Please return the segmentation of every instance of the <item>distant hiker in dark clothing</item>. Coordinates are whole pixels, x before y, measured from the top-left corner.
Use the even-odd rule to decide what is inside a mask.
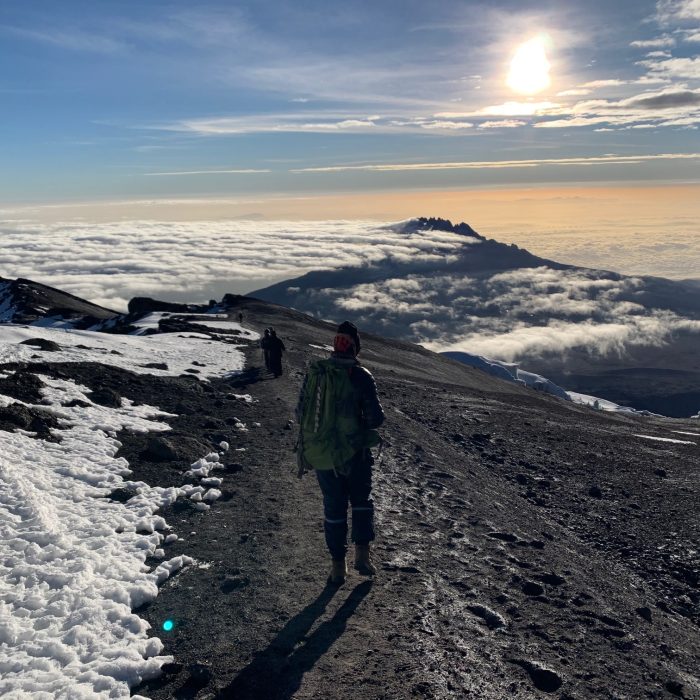
[[[275,330],[270,328],[270,336],[268,344],[269,369],[276,378],[282,375],[282,354],[286,349],[282,340],[278,338]]]
[[[242,323],[243,321],[243,314],[241,313],[239,313],[238,316],[239,323]]]
[[[262,350],[265,366],[268,371],[270,370],[269,350],[270,338],[270,330],[271,329],[267,328],[264,330],[264,334],[260,341],[260,346]]]
[[[333,344],[334,350],[329,359],[314,362],[306,376],[300,393],[297,414],[300,426],[299,442],[297,449],[300,476],[307,470],[315,469],[323,497],[325,538],[332,560],[329,583],[337,585],[344,583],[347,573],[347,511],[349,502],[352,508],[352,540],[355,545],[355,567],[361,574],[371,576],[377,572],[371,558],[370,543],[375,539],[373,502],[371,496],[373,459],[370,448],[381,443],[376,429],[384,422],[384,413],[379,401],[375,382],[370,372],[359,364],[356,357],[360,350],[360,338],[356,326],[346,321],[339,326]]]

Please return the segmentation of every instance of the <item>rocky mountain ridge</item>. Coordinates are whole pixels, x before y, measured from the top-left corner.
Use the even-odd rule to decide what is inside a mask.
[[[69,322],[76,327],[87,327],[97,322],[118,316],[118,312],[105,308],[53,287],[24,278],[9,280],[0,277],[0,323],[41,323],[54,318]]]

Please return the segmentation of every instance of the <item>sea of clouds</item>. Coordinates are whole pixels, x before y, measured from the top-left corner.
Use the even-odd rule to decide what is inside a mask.
[[[388,258],[411,260],[438,258],[449,255],[462,245],[464,238],[452,233],[432,232],[428,235],[408,236],[374,222],[342,221],[318,222],[173,222],[139,221],[93,224],[47,224],[0,221],[0,276],[7,278],[25,277],[63,290],[118,311],[124,310],[129,299],[140,294],[170,300],[194,302],[221,297],[225,292],[243,293],[313,270],[369,263]]]
[[[367,221],[281,222],[238,221],[169,222],[143,221],[92,224],[82,223],[49,224],[24,221],[0,222],[0,277],[25,277],[48,284],[116,310],[124,310],[130,297],[142,295],[177,301],[205,301],[228,292],[244,293],[315,270],[359,265],[386,269],[372,281],[360,280],[340,292],[332,287],[293,293],[288,304],[324,318],[353,317],[370,330],[409,339],[437,350],[463,351],[509,361],[584,348],[599,354],[622,353],[636,345],[663,345],[673,333],[700,332],[697,314],[673,308],[654,308],[643,295],[648,283],[640,277],[622,278],[589,270],[521,269],[475,278],[448,268],[479,241],[448,232],[428,231],[410,234],[398,232],[398,228]],[[700,259],[700,241],[687,240],[674,246],[661,240],[651,247],[639,245],[628,256],[639,270],[645,249],[649,256],[649,273],[670,262],[659,259],[662,251],[684,258],[686,276],[700,268],[687,265]],[[594,247],[590,251],[591,267],[611,268],[628,253],[621,246],[614,257]],[[569,253],[585,264],[585,248],[569,246]],[[551,249],[551,257],[570,263],[568,251]],[[609,252],[622,241],[608,240]],[[572,243],[563,235],[562,246]]]
[[[360,221],[282,222],[236,221],[165,222],[148,220],[107,223],[44,223],[0,220],[0,276],[8,278],[25,277],[54,286],[120,311],[134,295],[147,295],[179,301],[205,301],[228,292],[243,293],[316,269],[375,262],[391,255],[415,259],[422,254],[450,254],[464,239],[448,233],[434,232],[410,239],[377,222]],[[700,237],[689,228],[672,232],[655,229],[612,236],[603,231],[507,231],[481,233],[507,242],[514,241],[539,255],[561,262],[637,275],[655,275],[678,279],[700,277]]]
[[[410,273],[404,276],[394,267],[384,278],[354,285],[339,290],[330,286],[311,290],[290,289],[290,304],[296,308],[316,311],[320,317],[333,318],[349,315],[365,328],[384,334],[412,340],[436,351],[460,351],[506,361],[565,354],[579,347],[597,356],[623,355],[634,347],[663,345],[678,333],[700,333],[699,304],[692,310],[664,308],[656,287],[650,286],[643,278],[627,277],[591,270],[557,269],[541,266],[473,276],[438,270],[430,274]]]

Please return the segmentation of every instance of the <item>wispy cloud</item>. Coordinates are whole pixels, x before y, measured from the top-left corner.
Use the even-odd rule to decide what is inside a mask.
[[[680,21],[695,20],[700,21],[700,3],[696,0],[657,0],[656,19],[663,25]]]
[[[687,119],[689,123],[700,122],[700,90],[670,87],[654,92],[647,92],[616,100],[602,99],[580,101],[569,107],[551,111],[545,116],[556,116],[556,119],[543,119],[535,123],[534,127],[547,128],[557,128],[598,125],[619,126],[630,126],[645,123],[655,126],[670,126],[670,120]]]
[[[630,46],[637,48],[641,48],[652,49],[657,48],[661,49],[674,47],[676,44],[676,40],[671,36],[666,35],[656,38],[644,40],[636,40],[631,42]]]
[[[460,130],[473,128],[474,124],[470,122],[462,121],[436,120],[428,120],[426,121],[417,122],[417,124],[420,128],[430,130]]]
[[[391,171],[438,170],[465,169],[518,168],[534,167],[547,165],[574,166],[579,165],[584,166],[596,164],[607,164],[612,165],[664,160],[695,160],[700,159],[700,153],[664,153],[660,154],[618,155],[611,154],[600,156],[564,158],[551,158],[495,161],[474,161],[410,163],[396,163],[353,165],[340,165],[294,169],[290,171],[299,173],[310,172],[374,171],[378,172]]]
[[[51,28],[33,29],[11,26],[5,26],[0,28],[18,37],[71,51],[108,54],[120,53],[128,50],[128,43],[102,34],[76,30],[64,30]]]
[[[477,110],[460,112],[454,111],[438,112],[434,117],[447,119],[462,118],[487,117],[491,118],[495,116],[513,117],[520,116],[531,116],[545,113],[549,110],[560,108],[560,104],[547,101],[536,102],[534,101],[527,102],[509,101],[499,104],[486,106]]]
[[[273,172],[268,169],[213,169],[211,170],[198,170],[182,171],[156,172],[144,173],[144,176],[180,176],[203,175],[236,174],[259,174]]]
[[[670,90],[655,94],[640,95],[621,101],[617,104],[621,107],[635,107],[643,109],[674,109],[679,107],[694,106],[700,105],[700,90],[695,91],[687,90]]]
[[[527,122],[513,119],[503,119],[501,120],[483,121],[478,125],[480,129],[516,128],[527,125]]]
[[[202,136],[218,136],[260,133],[282,133],[305,132],[311,133],[352,132],[372,130],[378,127],[379,116],[351,116],[341,114],[324,112],[306,112],[308,113],[249,115],[250,116],[191,119],[147,128],[186,133]],[[393,125],[386,123],[381,125],[385,129],[391,129]]]
[[[644,65],[650,70],[653,75],[671,80],[682,79],[689,79],[700,80],[700,57],[675,57],[673,58],[668,58],[645,60],[640,61],[640,65]]]

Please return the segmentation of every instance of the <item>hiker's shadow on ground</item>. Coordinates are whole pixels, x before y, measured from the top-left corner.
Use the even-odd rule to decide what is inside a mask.
[[[228,385],[235,388],[243,388],[250,384],[254,384],[264,379],[265,372],[266,371],[259,367],[253,366],[231,375],[226,380]]]
[[[308,637],[308,633],[339,589],[328,585],[316,599],[291,619],[265,649],[257,653],[251,663],[240,672],[227,687],[221,689],[216,696],[217,700],[233,699],[240,700],[265,698],[271,700],[285,700],[291,697],[300,687],[304,674],[314,667],[319,660],[344,633],[349,619],[372,588],[372,580],[367,580],[354,588],[332,618],[324,622]]]

